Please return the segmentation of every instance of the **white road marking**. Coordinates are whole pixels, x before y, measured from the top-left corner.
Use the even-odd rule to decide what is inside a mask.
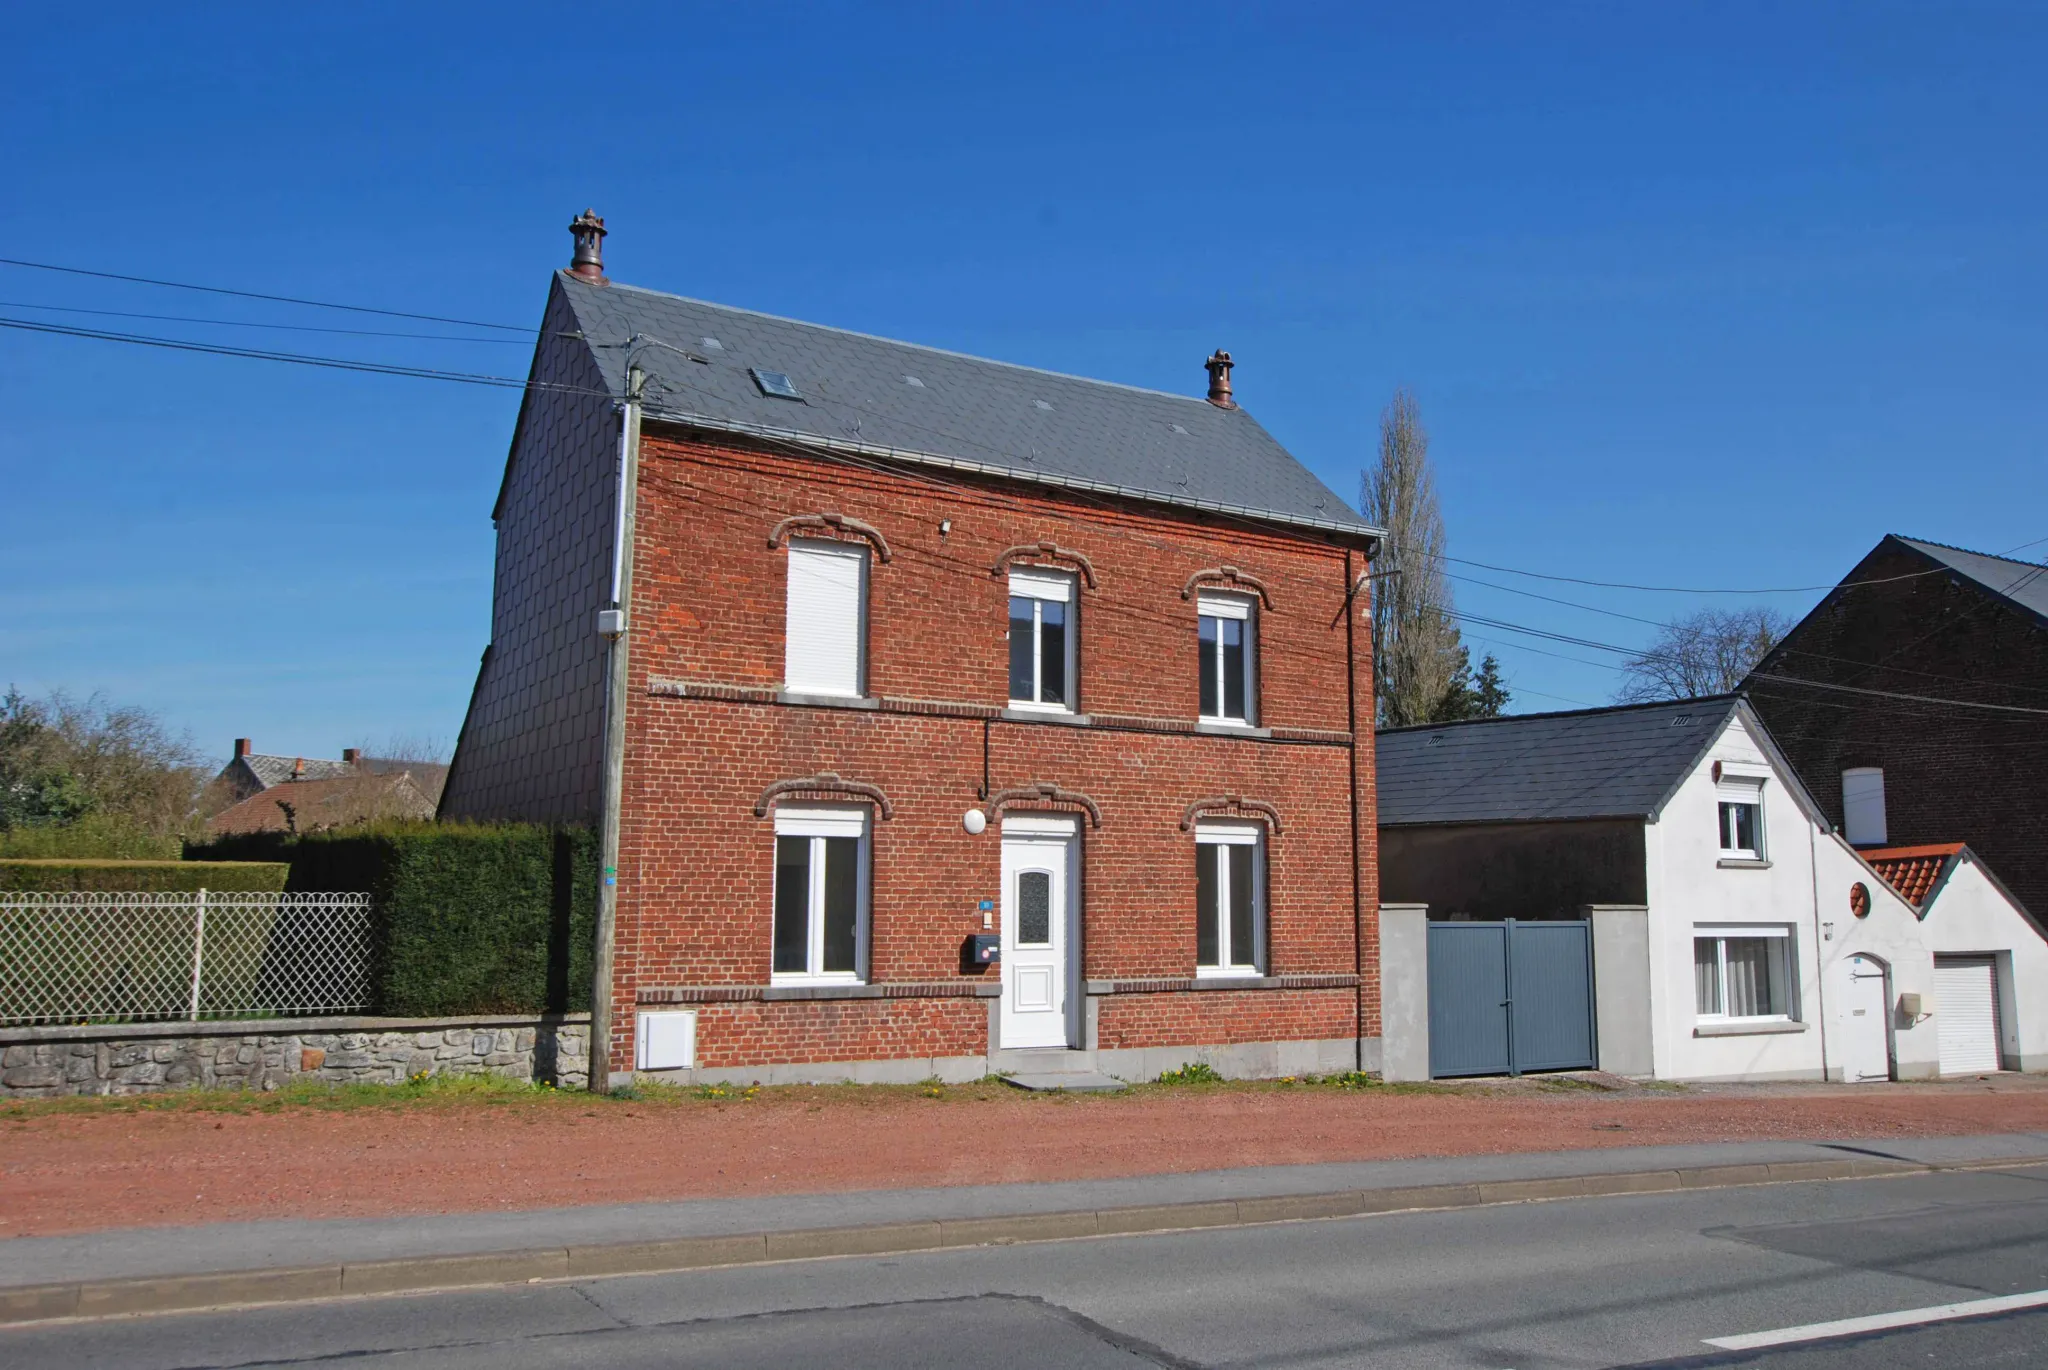
[[[1777,1330],[1704,1339],[1705,1344],[1724,1350],[1749,1350],[2033,1308],[2048,1306],[2048,1290],[2044,1290],[1807,1325]]]

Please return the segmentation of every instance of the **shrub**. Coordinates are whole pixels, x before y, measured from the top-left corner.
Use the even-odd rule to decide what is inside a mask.
[[[70,822],[0,828],[0,859],[50,859],[75,858],[174,861],[181,855],[179,838],[157,834],[117,816],[90,813]]]
[[[0,890],[23,892],[127,891],[189,892],[201,889],[223,892],[275,892],[285,889],[289,867],[277,862],[217,861],[54,859],[0,859]]]
[[[292,838],[270,833],[228,839],[188,851],[237,855],[274,854],[290,862],[288,889],[297,892],[364,891],[372,895],[377,913],[372,989],[378,1012],[400,1016],[581,1011],[589,1007],[598,880],[596,837],[588,830],[517,824],[439,824],[420,821],[323,832]]]

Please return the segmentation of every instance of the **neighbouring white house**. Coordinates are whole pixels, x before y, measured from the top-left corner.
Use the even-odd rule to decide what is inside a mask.
[[[1743,697],[1721,697],[1390,730],[1378,735],[1383,984],[1390,1079],[1589,1066],[1667,1080],[1904,1079],[1999,1069],[2048,1069],[2048,939],[1967,847],[1860,852],[1834,830]]]

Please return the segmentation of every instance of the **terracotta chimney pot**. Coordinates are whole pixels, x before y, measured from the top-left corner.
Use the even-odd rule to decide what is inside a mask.
[[[587,209],[569,225],[575,244],[569,273],[582,280],[597,285],[609,284],[604,272],[602,257],[602,239],[607,235],[604,220],[596,215],[592,209]]]
[[[1234,364],[1228,352],[1218,349],[1204,364],[1209,376],[1207,399],[1210,403],[1224,409],[1234,409],[1238,407],[1233,399],[1230,372]]]
[[[236,738],[234,742],[233,754],[235,758],[245,758],[252,754],[251,738]]]
[[[351,766],[359,764],[362,758],[362,750],[358,748],[343,748],[341,761]]]

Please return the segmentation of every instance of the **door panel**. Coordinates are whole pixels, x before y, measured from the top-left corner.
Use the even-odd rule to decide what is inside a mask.
[[[1002,984],[998,1045],[1003,1048],[1063,1048],[1071,1045],[1069,965],[1074,927],[1073,871],[1075,839],[1041,835],[1007,836],[1003,837]]]
[[[1882,963],[1871,957],[1857,954],[1846,963],[1842,1024],[1843,1075],[1845,1082],[1854,1083],[1889,1080],[1891,1072],[1888,1018],[1889,1010],[1888,975]]]
[[[1583,922],[1516,922],[1509,923],[1512,1044],[1515,1070],[1587,1069],[1595,1065],[1592,1015],[1590,925]]]
[[[1510,1067],[1507,1000],[1506,927],[1502,923],[1431,923],[1428,928],[1429,1048],[1432,1076],[1505,1073]]]
[[[1945,1075],[1995,1072],[2001,1068],[1995,964],[1991,957],[1936,957],[1934,1013],[1937,1027],[1940,1072]]]
[[[1595,1063],[1590,926],[1582,921],[1432,922],[1428,929],[1429,1024],[1431,1072],[1434,1077],[1515,1073],[1527,1070],[1590,1069]]]

